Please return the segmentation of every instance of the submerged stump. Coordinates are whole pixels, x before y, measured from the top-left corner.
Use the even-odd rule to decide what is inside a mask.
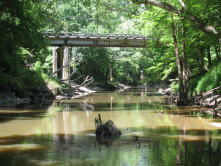
[[[99,113],[98,116],[98,120],[96,117],[95,120],[96,136],[97,137],[105,138],[118,137],[121,135],[121,132],[116,126],[113,122],[112,120],[108,120],[107,122],[103,123],[102,124],[101,118]]]

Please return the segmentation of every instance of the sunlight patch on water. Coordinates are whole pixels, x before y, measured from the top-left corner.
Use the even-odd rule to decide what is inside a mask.
[[[17,150],[35,150],[45,148],[41,145],[37,144],[13,144],[11,145],[0,145],[0,151]]]

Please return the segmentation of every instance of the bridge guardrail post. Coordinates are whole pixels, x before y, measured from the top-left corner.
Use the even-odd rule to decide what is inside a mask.
[[[98,38],[100,38],[100,34],[97,33],[96,36],[96,38],[100,39]]]
[[[132,35],[135,37],[132,38],[136,39],[137,35],[136,34]]]
[[[118,34],[116,34],[116,39],[118,39]]]
[[[76,38],[79,38],[79,34],[77,32],[76,34]]]
[[[65,34],[65,37],[69,37],[69,33],[67,31]]]

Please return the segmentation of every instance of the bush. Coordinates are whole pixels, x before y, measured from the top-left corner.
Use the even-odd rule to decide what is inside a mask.
[[[173,93],[177,93],[179,89],[179,82],[173,82],[170,84],[171,92]]]
[[[217,64],[219,65],[213,67],[212,69],[199,79],[197,83],[196,90],[198,93],[203,92],[205,92],[217,87],[221,85],[221,64]],[[221,90],[219,90],[219,94],[221,91]]]

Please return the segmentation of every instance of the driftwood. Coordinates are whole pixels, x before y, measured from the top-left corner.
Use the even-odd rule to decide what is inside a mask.
[[[95,120],[96,136],[97,137],[105,138],[118,137],[121,135],[121,132],[116,126],[113,122],[112,120],[108,120],[107,122],[103,123],[102,122],[100,115],[99,113],[98,116],[98,120],[96,117]]]
[[[163,111],[160,112],[153,108],[152,107],[153,110],[160,114],[163,114]]]
[[[52,78],[53,76],[53,75],[57,73],[63,69],[63,68],[68,67],[75,62],[76,62],[76,59],[80,56],[78,55],[74,57],[72,61],[70,61],[66,62],[66,64],[58,69],[59,70],[54,71],[51,75]],[[71,74],[72,76],[76,70],[77,70],[75,67],[73,73],[72,71],[73,74]],[[70,79],[69,77],[67,80]]]
[[[87,76],[83,83],[80,85],[74,87],[72,88],[77,88],[83,86],[85,86],[91,83],[91,81],[92,83],[94,79],[93,78],[93,77],[88,78],[90,77],[88,76]]]
[[[212,92],[221,88],[221,86],[218,87],[213,89],[206,92],[201,95],[204,96],[205,96],[209,94],[214,93]]]
[[[73,62],[68,63],[65,65],[61,67],[57,70],[52,73],[51,76],[51,77],[55,74],[62,70],[63,68],[68,67],[75,61],[71,61]]]
[[[67,79],[61,79],[61,81],[66,81],[70,79],[73,74],[74,76],[74,74],[77,70],[75,67],[73,71]]]

